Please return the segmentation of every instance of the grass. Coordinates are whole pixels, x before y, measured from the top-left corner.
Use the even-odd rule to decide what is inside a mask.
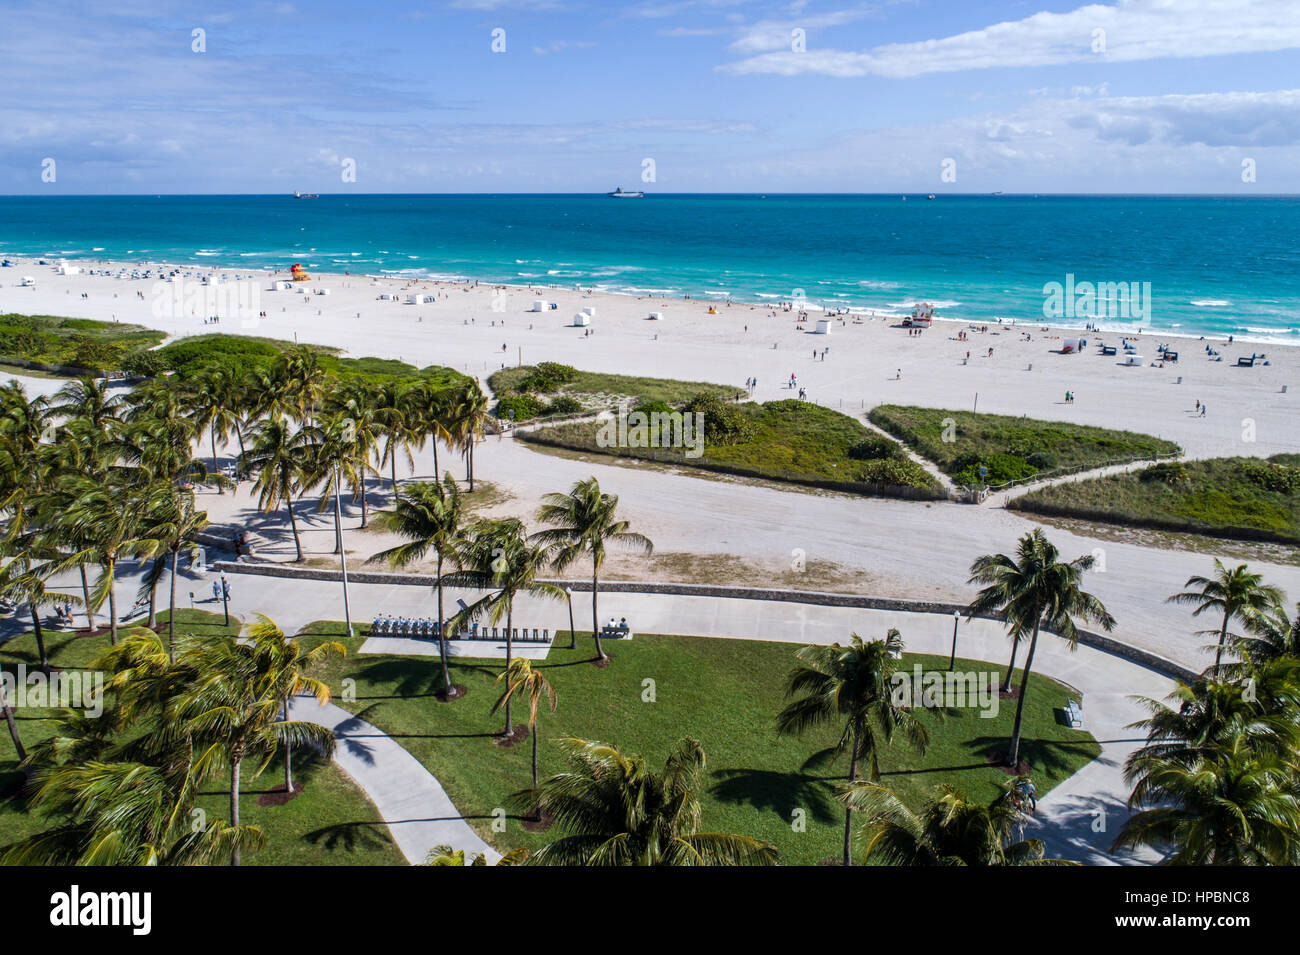
[[[1008,507],[1042,515],[1082,519],[1126,526],[1295,545],[1300,543],[1300,455],[1277,455],[1264,462],[1259,459],[1235,457],[1163,464],[1138,471],[1041,488],[1010,501]]]
[[[583,371],[566,366],[548,364],[540,367],[529,365],[499,370],[488,377],[487,384],[499,399],[515,396],[528,396],[538,408],[530,417],[550,413],[546,398],[553,406],[557,399],[570,399],[559,403],[556,413],[563,409],[578,410],[613,410],[621,401],[633,407],[652,402],[663,402],[677,407],[698,394],[712,394],[729,399],[741,398],[743,390],[735,387],[708,383]],[[506,403],[516,409],[516,420],[526,420],[524,413],[528,401],[515,402],[511,400]],[[548,369],[564,369],[558,376],[548,376],[543,373]]]
[[[699,738],[709,759],[702,799],[704,830],[737,832],[773,841],[786,864],[811,864],[837,854],[844,819],[833,793],[847,771],[846,759],[809,766],[809,757],[833,744],[837,733],[829,727],[798,737],[777,735],[773,719],[784,704],[784,679],[794,661],[795,644],[639,634],[631,642],[606,644],[614,659],[606,670],[589,665],[593,643],[581,632],[577,652],[555,647],[540,668],[558,690],[558,710],[540,714],[540,770],[544,778],[565,768],[554,740],[567,734],[615,743],[659,768],[671,744],[686,734]],[[477,831],[499,849],[541,846],[560,832],[528,833],[513,812],[509,796],[530,783],[530,745],[502,748],[493,738],[502,728],[502,715],[489,713],[500,691],[492,685],[503,661],[453,659],[453,680],[469,689],[466,697],[447,705],[433,699],[439,680],[437,657],[355,656],[362,637],[350,639],[348,660],[331,662],[322,676],[334,687],[347,677],[355,679],[355,699],[340,704],[396,738],[434,774]],[[995,718],[983,719],[970,710],[952,711],[942,720],[927,717],[932,743],[923,755],[897,744],[882,756],[882,781],[914,809],[922,808],[940,783],[954,784],[972,799],[992,800],[1008,777],[986,763],[986,754],[1006,748],[1015,707],[1005,700]],[[1041,795],[1099,754],[1100,748],[1087,732],[1066,727],[1056,715],[1069,693],[1063,686],[1037,674],[1030,682],[1022,747]],[[946,668],[947,658],[906,655],[903,662]],[[313,632],[339,633],[342,624],[322,623],[304,629],[305,643]],[[492,832],[493,811],[507,808],[506,831]],[[796,809],[804,812],[806,832],[792,830]],[[993,664],[961,661],[967,669],[994,671]],[[526,722],[526,711],[516,706],[515,722]],[[654,702],[646,702],[647,687],[653,687]]]
[[[76,318],[8,313],[0,316],[0,354],[19,367],[24,360],[46,365],[78,367],[93,371],[117,370],[130,354],[150,349],[165,339],[165,333],[136,325]]]
[[[979,466],[989,469],[982,482],[992,485],[1051,474],[1179,453],[1181,449],[1175,443],[1145,434],[1027,418],[911,406],[879,405],[869,412],[870,421],[905,442],[962,485],[980,482]]]
[[[701,457],[687,457],[687,448],[638,448],[604,441],[600,436],[605,424],[597,421],[571,422],[516,434],[517,440],[567,448],[573,450],[632,458],[783,482],[792,482],[860,493],[896,493],[898,488],[911,489],[920,497],[938,497],[937,484],[922,466],[908,458],[899,444],[875,434],[858,421],[842,413],[807,402],[783,400],[760,404],[752,402],[730,407],[742,418],[739,439],[722,444],[709,438],[707,417],[705,423],[706,438]]]
[[[240,798],[241,822],[262,826],[266,844],[260,852],[243,854],[244,865],[400,865],[406,863],[374,806],[344,773],[331,763],[305,752],[294,754],[294,778],[303,791],[280,806],[265,798],[273,789],[283,791],[283,762],[277,758],[258,778],[245,773]],[[23,777],[6,731],[0,732],[0,850],[47,827],[44,818],[28,810],[27,794],[22,791]],[[52,665],[65,670],[83,669],[110,645],[108,634],[87,637],[46,631],[46,644]],[[225,626],[222,615],[180,608],[177,614],[177,633],[238,633],[238,619]],[[53,710],[26,708],[15,711],[15,718],[23,744],[29,749],[54,733],[48,720]],[[35,640],[29,632],[0,645],[0,665],[11,671],[20,662],[32,667],[39,662]],[[219,777],[206,782],[196,805],[212,818],[228,818],[229,794]],[[160,632],[165,632],[167,612],[160,613]]]

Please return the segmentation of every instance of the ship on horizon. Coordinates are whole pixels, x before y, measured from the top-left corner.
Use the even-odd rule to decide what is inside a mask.
[[[312,199],[319,198],[318,194],[303,193],[299,191],[295,190],[293,197],[296,199]]]
[[[607,194],[607,196],[615,198],[643,198],[645,193],[638,191],[624,191],[619,187]]]

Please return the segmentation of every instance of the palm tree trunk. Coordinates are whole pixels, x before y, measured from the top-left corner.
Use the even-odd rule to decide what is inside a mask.
[[[149,575],[151,579],[150,585],[149,604],[149,612],[146,626],[150,629],[155,629],[157,625],[156,614],[156,590],[159,576],[160,576],[159,570],[162,557],[160,556],[155,558]]]
[[[593,633],[597,654],[596,660],[604,659],[605,655],[600,635],[600,629],[598,617],[598,594],[597,577],[598,571],[594,556],[593,558],[593,574],[592,578],[593,584],[592,612],[593,616]]]
[[[471,434],[468,452],[468,490],[472,493],[474,489],[474,472],[473,467],[474,445],[474,435]]]
[[[396,467],[396,448],[389,448],[392,452],[390,462],[392,486],[394,493],[396,493],[397,486]]]
[[[218,463],[215,442],[215,419],[210,429],[211,437],[213,468],[213,473],[216,474],[218,469]],[[225,493],[219,481],[217,484],[219,494]]]
[[[443,682],[446,695],[450,699],[452,688],[449,674],[448,657],[448,649],[446,633],[446,620],[444,615],[442,573],[443,559],[439,551],[437,563],[437,593],[438,627],[440,658]]]
[[[115,588],[115,558],[108,560],[107,564],[109,609],[110,619],[110,645],[117,646],[117,627],[118,621],[116,609]]]
[[[1224,618],[1216,650],[1214,669],[1214,673],[1218,676],[1223,650],[1225,645],[1231,610],[1225,610]]]
[[[300,539],[296,525],[296,520],[292,508],[292,501],[290,497],[286,496],[285,503],[288,512],[296,550],[296,562],[302,562],[303,556]]]
[[[0,679],[0,707],[3,711],[10,735],[20,762],[26,759],[27,755],[19,736],[13,715],[4,692],[3,681]]]
[[[366,495],[366,476],[367,470],[363,464],[360,470],[360,490],[362,514],[361,528],[366,528],[368,523],[368,509]]]
[[[538,744],[537,739],[538,735],[535,721],[530,724],[531,744],[532,776],[532,785],[535,792],[538,788]]]
[[[33,625],[33,631],[38,647],[38,651],[40,659],[40,667],[42,671],[48,673],[49,668],[46,649],[43,637],[43,629],[40,620],[38,609],[35,602],[31,602],[29,606]]]
[[[174,548],[172,554],[169,593],[169,610],[168,635],[169,659],[174,662],[174,648],[176,605],[176,585],[179,548]]]
[[[506,648],[506,672],[509,672],[512,659],[512,609],[507,611]],[[505,708],[505,736],[510,737],[512,730],[512,722],[511,718],[512,708],[512,697],[507,697]]]
[[[439,475],[438,441],[436,435],[434,435],[431,440],[434,463],[434,472],[433,477],[435,481],[440,480]]]
[[[285,781],[286,793],[291,795],[293,791],[292,763],[291,765],[292,752],[290,743],[285,742]],[[289,720],[288,703],[287,697],[283,706],[283,718],[286,723]]]
[[[1039,631],[1039,622],[1036,621],[1024,667],[1017,703],[1015,719],[1013,725],[1011,746],[1009,756],[1009,765],[1013,768],[1017,766],[1019,761],[1018,756],[1022,725],[1023,710],[1027,693],[1027,684],[1029,679]]]
[[[88,631],[93,633],[95,626],[94,611],[91,602],[87,576],[84,564],[79,566],[80,573],[83,592],[83,600],[88,623]]]
[[[1018,649],[1018,639],[1013,637],[1012,644],[1012,653],[1011,658],[1001,689],[1002,693],[1009,693],[1011,689],[1016,657]]]
[[[231,769],[230,807],[231,827],[239,827],[240,758],[236,755],[232,760]],[[240,866],[240,851],[237,843],[232,851],[231,866]]]
[[[845,823],[843,839],[843,851],[842,864],[847,867],[852,865],[851,856],[852,810],[846,807]],[[859,733],[855,730],[853,737],[849,772],[848,781],[850,785],[856,780],[859,748]]]

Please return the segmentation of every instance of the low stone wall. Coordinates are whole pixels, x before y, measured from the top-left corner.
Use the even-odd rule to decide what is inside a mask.
[[[666,582],[618,581],[601,581],[601,592],[777,601],[814,605],[951,616],[955,612],[965,615],[966,604],[883,597],[857,594]],[[1195,681],[1199,675],[1193,670],[1165,657],[1125,643],[1111,636],[1079,628],[1079,642],[1134,662],[1167,676],[1186,682]],[[293,567],[288,565],[248,561],[222,562],[212,564],[215,571],[298,579],[341,581],[340,570]],[[348,578],[352,583],[432,587],[436,575],[372,571],[349,571]],[[550,579],[546,581],[583,593],[592,591],[591,581]]]

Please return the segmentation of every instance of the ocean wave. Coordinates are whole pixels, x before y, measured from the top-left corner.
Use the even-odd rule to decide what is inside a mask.
[[[1231,301],[1219,299],[1198,299],[1189,301],[1189,305],[1200,307],[1226,307],[1232,305]]]

